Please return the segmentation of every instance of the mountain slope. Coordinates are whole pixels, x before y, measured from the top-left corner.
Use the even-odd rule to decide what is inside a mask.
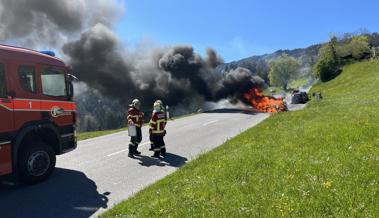
[[[243,67],[248,69],[252,72],[257,74],[262,77],[266,81],[268,81],[268,73],[269,71],[268,62],[275,59],[279,57],[283,54],[286,54],[298,60],[301,66],[302,72],[304,73],[310,70],[310,67],[316,62],[318,54],[319,49],[321,48],[322,44],[316,44],[318,45],[313,45],[306,48],[302,48],[290,50],[279,50],[273,53],[269,54],[248,57],[240,60],[227,63],[218,66],[217,70],[221,72],[225,72],[229,71],[238,67]]]

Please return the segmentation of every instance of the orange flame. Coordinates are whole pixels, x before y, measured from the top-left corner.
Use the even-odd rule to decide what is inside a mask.
[[[248,102],[256,109],[261,112],[268,112],[272,113],[277,112],[286,111],[287,109],[286,105],[282,97],[277,99],[277,98],[265,96],[263,95],[262,91],[257,88],[252,88],[247,92],[243,94],[243,98]]]

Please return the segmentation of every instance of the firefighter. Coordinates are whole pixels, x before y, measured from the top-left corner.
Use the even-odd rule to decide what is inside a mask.
[[[162,100],[156,100],[155,103],[159,103],[161,108],[161,112],[165,112],[165,108],[163,104]]]
[[[134,125],[136,126],[137,134],[136,136],[131,136],[130,142],[129,145],[129,152],[128,156],[134,159],[134,155],[138,155],[142,154],[137,150],[139,144],[142,140],[142,136],[141,129],[143,122],[143,114],[140,110],[141,103],[138,99],[134,99],[132,102],[128,111],[127,122],[128,120],[128,125]]]
[[[157,102],[155,102],[153,106],[154,109],[152,115],[150,122],[150,127],[149,131],[150,135],[150,140],[151,140],[154,153],[155,154],[151,157],[159,157],[159,155],[165,157],[166,153],[166,150],[164,141],[164,137],[166,133],[165,127],[167,122],[166,118],[166,114],[161,110],[161,104]]]
[[[161,101],[163,100],[156,100],[155,103],[159,103],[160,104],[161,112],[165,114],[166,118],[165,116],[166,122],[167,125],[168,113],[168,112],[164,106],[163,102]]]
[[[160,110],[161,112],[166,114],[166,124],[167,122],[167,111],[166,113],[165,108],[163,104],[163,101],[158,99],[159,100],[157,100],[153,103],[156,104],[154,103],[160,104]],[[152,144],[151,136],[150,138],[151,144],[151,148],[148,150],[153,151],[154,147],[153,142]]]

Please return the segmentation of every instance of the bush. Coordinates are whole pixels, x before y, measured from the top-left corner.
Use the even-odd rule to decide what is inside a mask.
[[[345,61],[350,59],[354,60],[352,61],[361,60],[367,58],[370,56],[370,52],[369,41],[367,36],[362,35],[360,36],[352,36],[351,39],[343,43],[340,43],[336,48],[337,56],[339,57]]]
[[[336,51],[336,39],[334,36],[330,42],[322,47],[319,52],[319,58],[315,65],[313,67],[313,72],[315,76],[315,77],[319,78],[322,82],[328,81],[336,77],[339,73],[339,60]]]

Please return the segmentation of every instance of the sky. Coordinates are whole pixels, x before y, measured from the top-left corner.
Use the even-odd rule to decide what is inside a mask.
[[[331,34],[340,35],[347,32],[352,33],[365,29],[371,32],[379,32],[379,0],[362,0],[358,1],[346,0],[320,0],[314,1],[306,0],[217,0],[122,0],[125,5],[125,13],[116,25],[115,30],[124,44],[131,48],[141,42],[148,42],[163,46],[183,44],[193,46],[198,53],[204,54],[207,47],[212,47],[228,62],[251,56],[274,52],[279,49],[303,48],[318,43],[328,41]]]

